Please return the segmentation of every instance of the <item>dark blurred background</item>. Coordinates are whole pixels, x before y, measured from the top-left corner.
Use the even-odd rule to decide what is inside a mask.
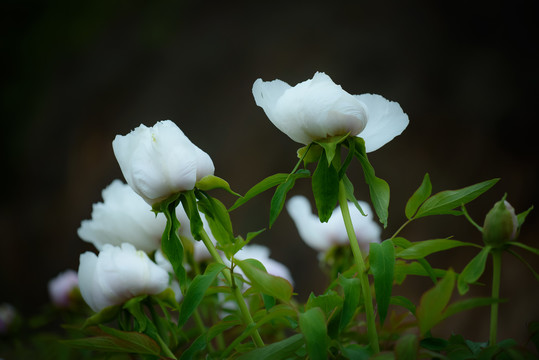
[[[322,70],[351,94],[371,92],[399,102],[411,121],[404,134],[369,156],[378,176],[388,181],[392,191],[389,225],[382,236],[389,237],[404,221],[404,204],[428,171],[435,191],[458,188],[496,177],[502,178],[495,187],[467,207],[472,217],[481,224],[488,209],[505,194],[518,213],[539,204],[536,139],[538,70],[537,15],[533,0],[492,2],[480,8],[469,2],[388,1],[270,2],[237,5],[232,2],[160,1],[99,1],[78,2],[60,1],[6,1],[1,5],[2,97],[2,199],[0,217],[0,302],[12,302],[22,313],[34,313],[48,300],[47,281],[68,268],[77,269],[79,253],[94,249],[75,234],[81,220],[90,218],[92,203],[101,201],[101,191],[116,178],[123,179],[110,145],[116,134],[125,134],[142,123],[149,126],[162,119],[173,119],[192,141],[212,156],[218,176],[226,179],[237,192],[244,193],[256,182],[273,173],[291,171],[296,161],[295,152],[299,145],[277,130],[255,104],[250,90],[258,77],[268,80],[279,78],[294,86]],[[284,212],[272,229],[254,240],[271,248],[273,257],[291,268],[299,298],[323,291],[328,281],[317,266],[316,253],[301,242],[289,216]],[[539,286],[525,266],[509,255],[503,258],[502,296],[511,300],[500,307],[500,336],[526,341],[526,321],[539,320]],[[456,239],[481,243],[481,235],[463,218],[444,216],[421,219],[406,228],[403,234],[413,241],[454,235]],[[453,317],[446,328],[435,328],[436,334],[444,337],[454,331],[481,342],[488,338],[488,312],[487,308]],[[270,193],[266,193],[232,213],[236,231],[241,234],[267,227]],[[431,263],[443,268],[453,266],[459,272],[476,251],[465,248],[430,257]],[[537,211],[530,213],[519,240],[538,248]],[[420,294],[432,285],[427,281],[410,279],[395,290],[418,301]],[[368,199],[362,176],[354,164],[351,175],[361,199]],[[309,194],[309,183],[300,181],[291,194]],[[471,296],[488,296],[487,287],[473,287]],[[234,201],[228,194],[215,192],[229,206]],[[523,254],[538,271],[538,258]],[[482,281],[490,282],[490,262]]]

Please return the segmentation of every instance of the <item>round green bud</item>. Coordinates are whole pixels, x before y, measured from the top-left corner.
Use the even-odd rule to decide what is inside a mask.
[[[518,228],[518,221],[513,207],[506,201],[504,196],[502,200],[495,203],[494,207],[486,215],[483,228],[483,240],[485,244],[494,247],[500,247],[507,242],[514,240],[516,236]]]

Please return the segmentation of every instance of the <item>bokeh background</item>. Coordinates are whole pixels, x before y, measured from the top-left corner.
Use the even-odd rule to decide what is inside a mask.
[[[388,181],[391,187],[390,222],[383,235],[388,238],[404,221],[404,204],[428,171],[435,191],[459,188],[491,178],[502,178],[495,187],[467,207],[472,217],[481,224],[488,209],[505,194],[519,213],[539,203],[536,137],[538,69],[537,14],[532,1],[498,1],[475,7],[472,2],[372,1],[250,2],[247,6],[232,2],[162,1],[103,1],[78,2],[60,1],[7,1],[1,6],[2,96],[2,190],[0,217],[0,302],[12,302],[22,314],[37,312],[48,300],[47,281],[66,269],[77,269],[79,254],[94,249],[75,234],[82,220],[90,218],[92,203],[101,201],[101,190],[121,175],[110,145],[116,134],[125,134],[143,122],[147,127],[162,119],[173,119],[192,140],[213,158],[218,176],[226,179],[240,194],[268,175],[292,170],[298,145],[277,130],[254,103],[250,89],[257,78],[268,80],[278,78],[294,85],[322,70],[351,94],[375,93],[400,103],[411,123],[402,135],[369,156],[378,176]],[[316,252],[302,243],[288,215],[284,212],[272,229],[254,240],[271,248],[273,257],[291,268],[299,298],[305,299],[312,290],[319,295],[328,281],[317,265]],[[511,299],[500,307],[500,336],[526,341],[526,321],[539,320],[539,288],[531,273],[511,256],[503,256],[502,296]],[[412,241],[447,236],[480,244],[480,234],[463,218],[444,216],[419,220],[402,233]],[[454,331],[479,342],[488,338],[488,308],[455,316],[445,328],[435,328],[436,334],[444,337]],[[236,231],[241,234],[267,227],[270,193],[266,193],[232,213]],[[476,252],[466,249],[446,252],[431,258],[432,264],[460,271]],[[537,248],[539,229],[535,210],[523,228],[520,240]],[[431,284],[422,280],[406,282],[395,290],[416,300]],[[350,170],[361,200],[369,198],[357,165]],[[299,182],[293,193],[309,194],[309,182]],[[469,295],[487,296],[486,288],[474,287]],[[215,194],[230,206],[234,200],[226,194]],[[537,257],[525,256],[537,270]],[[490,262],[482,281],[489,283]]]

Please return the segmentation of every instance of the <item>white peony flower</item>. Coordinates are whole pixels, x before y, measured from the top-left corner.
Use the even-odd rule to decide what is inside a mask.
[[[78,287],[78,276],[76,271],[69,269],[59,274],[48,282],[48,290],[50,298],[53,304],[58,307],[62,308],[69,307],[71,294],[74,289]]]
[[[152,206],[179,192],[193,189],[196,182],[208,175],[214,175],[214,165],[209,155],[194,145],[172,121],[166,120],[157,123],[151,128],[141,125],[125,136],[117,135],[112,143],[114,152],[123,174],[127,182],[146,202]]]
[[[342,245],[349,244],[349,241],[346,230],[340,207],[338,207],[333,211],[332,215],[327,223],[322,223],[317,215],[312,213],[311,205],[308,199],[303,196],[293,196],[287,203],[286,207],[298,230],[300,236],[307,245],[320,252],[324,252],[334,245]],[[381,229],[379,225],[374,221],[370,207],[367,203],[360,201],[359,203],[364,212],[367,216],[362,215],[353,203],[349,203],[350,214],[352,222],[358,242],[361,248],[366,249],[371,242],[380,242]]]
[[[329,76],[324,73],[317,72],[312,79],[300,83],[293,87],[280,80],[265,82],[260,79],[255,80],[252,91],[257,105],[261,107],[274,125],[296,142],[308,145],[313,141],[350,133],[351,136],[358,136],[364,139],[367,153],[376,150],[403,132],[409,122],[408,117],[403,111],[398,103],[387,100],[379,95],[368,94],[358,95],[351,95],[333,82]]]
[[[244,246],[241,250],[237,252],[234,256],[237,260],[253,259],[257,260],[264,265],[268,274],[275,276],[281,277],[289,281],[293,286],[294,282],[289,269],[285,265],[271,258],[270,257],[270,249],[262,245],[254,244]],[[236,270],[243,275],[241,269],[237,266]]]
[[[124,243],[119,247],[108,244],[104,245],[98,256],[91,252],[87,252],[81,255],[78,273],[80,291],[83,298],[92,309],[97,312],[109,306],[121,304],[133,297],[145,294],[159,294],[169,286],[169,273],[150,260],[146,253],[140,250],[136,250],[134,246],[128,243]]]
[[[166,220],[163,214],[156,214],[151,211],[151,207],[127,185],[119,180],[115,180],[102,191],[103,202],[93,204],[92,219],[82,221],[77,233],[82,240],[92,243],[100,251],[106,243],[119,247],[124,242],[133,244],[136,248],[149,253],[160,247],[162,235],[166,225]]]

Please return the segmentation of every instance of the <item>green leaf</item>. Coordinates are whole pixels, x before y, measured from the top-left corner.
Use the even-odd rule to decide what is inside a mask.
[[[170,262],[173,268],[175,274],[178,280],[183,293],[186,290],[187,282],[186,272],[183,265],[184,251],[183,246],[178,234],[178,230],[180,227],[180,223],[176,216],[175,210],[179,203],[181,196],[174,198],[170,198],[162,202],[160,211],[163,212],[166,218],[166,225],[162,236],[161,247],[165,256]]]
[[[254,186],[242,197],[235,202],[229,210],[230,211],[236,209],[254,197],[267,190],[271,188],[279,185],[285,182],[289,174],[282,173],[278,173],[270,176],[264,179]]]
[[[445,214],[460,215],[460,211],[452,210],[473,200],[491,188],[499,179],[498,178],[489,180],[457,190],[448,190],[440,192],[428,198],[420,207],[414,217],[414,219],[432,215],[441,215]]]
[[[304,343],[304,339],[302,334],[297,334],[285,339],[260,348],[255,349],[238,357],[238,360],[277,360],[286,359],[293,355]]]
[[[222,189],[228,192],[233,195],[240,196],[240,195],[233,191],[227,181],[223,179],[213,175],[207,175],[198,181],[195,185],[196,188],[203,191],[207,191],[215,189]]]
[[[392,240],[384,240],[381,244],[375,243],[370,243],[370,248],[369,257],[371,270],[374,278],[374,284],[379,316],[380,316],[380,323],[382,326],[386,317],[390,301],[392,291],[394,275],[394,267],[395,261],[394,246]]]
[[[65,340],[60,342],[73,347],[98,351],[112,352],[131,353],[159,356],[160,354],[160,347],[156,342],[147,335],[136,332],[127,332],[104,327],[100,330],[104,332],[100,335],[86,338]],[[107,328],[107,332],[103,331]]]
[[[416,306],[407,298],[403,296],[392,296],[390,300],[390,304],[400,306],[406,309],[411,313],[415,315],[416,311]]]
[[[212,263],[205,270],[204,274],[200,274],[195,277],[189,287],[184,297],[179,316],[178,323],[179,327],[183,326],[187,321],[196,308],[202,300],[208,287],[213,283],[216,277],[227,266],[217,263]]]
[[[483,306],[487,306],[496,303],[503,302],[503,300],[487,297],[481,297],[479,298],[472,298],[463,300],[450,304],[445,310],[443,314],[444,319],[449,317],[460,312],[472,309],[478,307]]]
[[[331,216],[338,202],[339,180],[338,172],[332,165],[328,164],[326,157],[322,155],[312,178],[312,188],[316,206],[318,211],[318,215],[321,222],[327,222]]]
[[[485,269],[486,261],[491,248],[489,246],[485,246],[465,267],[462,271],[458,277],[458,290],[461,295],[467,293],[469,289],[468,285],[477,281],[483,273]]]
[[[369,187],[370,197],[374,208],[379,220],[384,226],[384,228],[387,227],[388,215],[389,217],[388,209],[390,197],[390,189],[387,182],[375,176],[375,172],[366,155],[364,140],[359,137],[355,137],[356,144],[355,145],[355,154],[362,167],[366,183]]]
[[[219,244],[223,247],[234,242],[234,238],[232,224],[229,213],[224,205],[219,200],[214,198],[203,192],[198,191],[195,193],[198,200],[198,209],[204,214],[212,233]]]
[[[446,239],[435,239],[431,240],[413,242],[411,246],[397,253],[396,257],[404,259],[418,259],[423,258],[431,254],[438,252],[443,251],[454,248],[464,246],[472,246],[481,248],[481,247],[473,243],[464,242],[456,240]]]
[[[341,179],[342,182],[344,186],[346,194],[346,197],[348,201],[353,203],[361,214],[364,216],[366,216],[357,199],[355,198],[353,185],[347,176],[344,174]]]
[[[533,268],[522,256],[515,252],[511,249],[507,249],[507,253],[508,252],[514,256],[519,260],[530,270],[537,281],[539,281],[539,273],[536,272]]]
[[[269,227],[271,227],[279,215],[283,208],[286,198],[287,193],[292,189],[294,185],[296,180],[300,178],[305,178],[310,176],[310,171],[303,169],[301,169],[296,172],[292,174],[290,174],[284,182],[278,186],[271,201],[270,210],[270,216]]]
[[[514,246],[519,247],[532,253],[536,255],[539,255],[539,249],[526,245],[520,242],[514,241],[510,242],[508,242],[507,245],[511,245]]]
[[[186,350],[182,353],[180,358],[178,359],[181,360],[190,360],[194,358],[197,353],[198,353],[206,348],[207,344],[206,333],[202,333],[202,334],[198,336]]]
[[[345,330],[345,328],[353,317],[355,313],[356,309],[359,304],[361,291],[361,286],[359,278],[347,278],[340,274],[338,281],[340,285],[343,289],[344,295],[343,309],[342,309],[339,327],[339,331]]]
[[[191,233],[195,240],[201,240],[203,236],[202,234],[204,231],[202,219],[201,219],[197,203],[197,199],[194,190],[190,191],[187,191],[182,194],[181,201],[185,211],[190,221],[190,225]]]
[[[305,307],[306,310],[317,307],[321,309],[324,313],[327,319],[329,318],[335,310],[341,308],[344,301],[342,297],[334,291],[330,290],[326,293],[315,297],[312,292],[309,298]]]
[[[444,319],[443,312],[451,297],[454,288],[456,275],[452,270],[448,270],[444,278],[439,281],[435,286],[423,294],[420,300],[420,304],[416,310],[416,315],[421,334],[422,336],[433,327]]]
[[[299,314],[299,322],[300,328],[305,338],[309,358],[313,360],[327,360],[327,334],[326,321],[323,312],[320,308],[312,308],[302,313]]]
[[[518,228],[520,228],[523,224],[525,220],[528,215],[533,209],[535,207],[531,206],[530,208],[523,212],[518,214],[517,217],[518,224]]]
[[[113,305],[103,309],[99,312],[86,319],[83,325],[83,328],[90,326],[95,325],[106,323],[111,321],[117,317],[121,309],[121,305]]]
[[[406,205],[405,210],[406,218],[411,219],[417,211],[420,205],[431,195],[432,189],[432,185],[430,180],[428,172],[424,177],[422,182],[420,186],[409,199]]]
[[[418,350],[419,342],[416,334],[405,334],[400,337],[395,346],[395,354],[397,359],[402,360],[416,360],[418,356]]]
[[[263,293],[274,297],[283,301],[289,301],[292,295],[292,287],[290,283],[283,278],[268,274],[262,264],[258,261],[254,259],[248,259],[240,261],[236,259],[235,262],[242,270],[245,275],[250,281],[252,286]]]

